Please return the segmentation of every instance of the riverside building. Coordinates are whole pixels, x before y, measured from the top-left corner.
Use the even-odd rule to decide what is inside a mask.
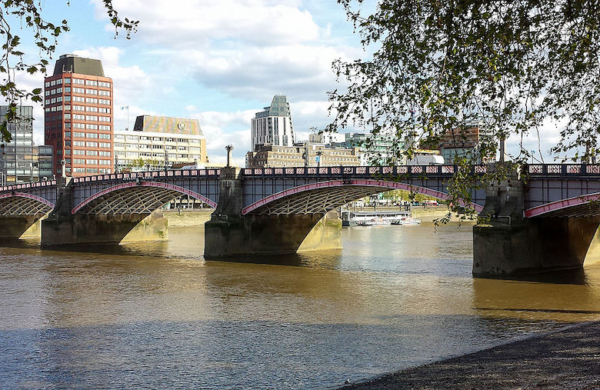
[[[75,177],[98,174],[113,173],[113,83],[111,78],[105,77],[101,61],[94,59],[84,58],[71,54],[61,55],[56,62],[53,74],[45,78],[44,89],[44,122],[45,144],[53,146],[53,173],[57,176],[63,175],[63,164],[65,175]]]
[[[246,168],[287,167],[303,167],[352,166],[356,166],[360,165],[360,159],[357,148],[337,148],[327,147],[322,144],[314,144],[307,143],[303,144],[297,144],[293,147],[269,145],[261,147],[259,151],[253,152],[248,152],[246,158]]]
[[[199,121],[195,119],[143,115],[137,117],[132,131],[116,130],[115,135],[114,151],[115,155],[115,169],[119,172],[125,169],[135,171],[163,169],[175,166],[192,165],[192,164],[201,165],[206,164],[209,160],[206,151],[206,140],[203,134]]]
[[[7,124],[7,126],[12,138],[11,142],[6,143],[2,153],[0,155],[0,185],[14,184],[20,182],[28,182],[37,180],[38,175],[37,168],[37,162],[34,151],[35,149],[33,139],[33,106],[17,106],[17,115],[19,119],[13,122]],[[0,106],[0,119],[3,121],[8,111],[9,106]]]
[[[267,145],[292,147],[295,142],[294,137],[294,133],[289,103],[284,95],[275,95],[270,106],[264,108],[264,110],[255,114],[255,118],[251,119],[251,139],[253,151],[258,152],[262,147]]]

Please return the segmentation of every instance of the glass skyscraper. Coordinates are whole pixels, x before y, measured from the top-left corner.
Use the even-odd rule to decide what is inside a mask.
[[[37,159],[34,155],[33,128],[33,106],[17,106],[17,115],[18,119],[8,124],[8,129],[11,134],[12,138],[11,142],[6,143],[4,148],[0,156],[0,184],[11,184],[34,181],[38,180]],[[0,106],[0,120],[4,121],[9,106]]]

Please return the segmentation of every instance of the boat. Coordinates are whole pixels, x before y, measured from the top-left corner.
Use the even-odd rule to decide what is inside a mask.
[[[342,210],[342,226],[367,226],[390,225],[415,225],[420,224],[420,220],[412,218],[410,211],[358,211]]]

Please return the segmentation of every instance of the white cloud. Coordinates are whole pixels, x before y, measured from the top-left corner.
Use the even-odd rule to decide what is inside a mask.
[[[209,52],[195,51],[185,53],[186,57],[191,60],[194,78],[202,85],[225,92],[232,96],[262,100],[270,99],[274,94],[285,94],[299,100],[327,100],[326,91],[338,88],[331,66],[333,60],[337,58],[348,58],[352,48],[345,51],[339,48],[320,46],[292,45],[294,46],[245,47],[234,50],[217,50]]]
[[[144,101],[144,97],[158,94],[161,84],[156,82],[151,82],[151,77],[138,65],[126,67],[120,65],[120,61],[125,51],[116,47],[97,47],[74,51],[74,54],[84,57],[98,59],[102,61],[105,75],[113,79],[114,91],[114,103],[115,129],[119,129],[132,128],[135,116],[145,114],[152,114],[140,107]],[[119,107],[129,106],[129,110],[121,111]],[[127,114],[129,114],[129,122],[127,119]]]
[[[255,115],[255,110],[244,110],[246,111],[228,112],[221,112],[211,111],[195,113],[190,112],[190,117],[199,119],[204,135],[207,140],[207,153],[211,162],[217,162],[222,163],[226,162],[226,158],[225,145],[234,145],[233,156],[234,160],[238,165],[243,166],[246,152],[250,150],[250,120]]]
[[[316,39],[319,35],[319,28],[314,22],[310,13],[299,9],[300,1],[246,0],[178,0],[175,4],[159,0],[138,0],[120,1],[116,0],[114,3],[120,14],[140,21],[139,30],[135,38],[159,45],[164,45],[175,48],[196,47],[212,40],[220,40],[237,39],[255,45],[265,45],[302,42]],[[102,0],[94,0],[97,18],[106,18]],[[106,28],[113,31],[112,24]]]

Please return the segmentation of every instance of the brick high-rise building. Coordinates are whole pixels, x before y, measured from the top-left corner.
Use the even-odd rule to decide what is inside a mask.
[[[113,172],[113,83],[111,78],[105,77],[101,61],[68,54],[61,56],[56,62],[53,75],[45,78],[45,144],[53,146],[54,156],[54,164],[53,171],[57,177],[61,175],[63,161],[66,176],[75,177]]]

